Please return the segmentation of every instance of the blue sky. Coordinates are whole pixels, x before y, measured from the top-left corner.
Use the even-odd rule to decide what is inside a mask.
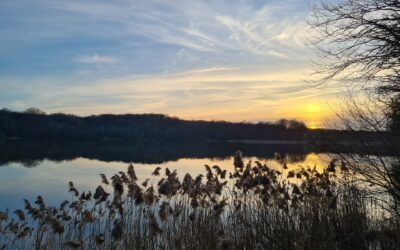
[[[313,0],[263,1],[139,1],[100,1],[2,0],[0,4],[0,106],[18,110],[34,106],[49,112],[64,112],[82,115],[104,113],[163,113],[189,119],[223,119],[237,121],[248,121],[273,120],[283,117],[303,119],[310,124],[319,124],[322,117],[330,114],[329,107],[340,90],[332,87],[317,89],[304,82],[309,78],[312,53],[307,46],[312,32],[306,23]]]

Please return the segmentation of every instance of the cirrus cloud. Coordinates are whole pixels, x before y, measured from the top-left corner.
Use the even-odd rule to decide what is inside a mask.
[[[113,63],[117,62],[117,59],[115,57],[107,56],[100,56],[97,54],[93,54],[95,55],[87,56],[88,55],[78,57],[78,61],[82,63],[92,63],[96,64],[103,63]]]

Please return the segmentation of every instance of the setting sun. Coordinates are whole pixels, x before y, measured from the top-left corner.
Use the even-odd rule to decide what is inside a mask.
[[[304,122],[308,128],[313,129],[317,129],[324,128],[324,121],[332,118],[334,114],[332,109],[330,105],[336,105],[335,100],[329,99],[325,99],[315,98],[308,101],[303,102],[303,104],[298,104],[299,101],[289,102],[286,105],[281,111],[282,115],[291,119],[296,119],[300,120]],[[328,106],[328,100],[330,104]]]
[[[308,128],[313,129],[317,129],[321,127],[320,124],[322,109],[320,105],[313,103],[312,104],[308,104],[305,108],[305,114],[308,118],[307,124]]]

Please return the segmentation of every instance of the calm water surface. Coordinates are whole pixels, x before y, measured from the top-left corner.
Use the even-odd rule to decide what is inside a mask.
[[[101,181],[99,174],[104,173],[109,177],[118,172],[126,170],[131,161],[134,166],[139,179],[144,180],[149,177],[156,167],[168,168],[172,170],[177,169],[181,178],[186,172],[195,175],[204,172],[204,165],[217,165],[229,171],[233,170],[233,155],[236,149],[241,149],[244,153],[246,163],[250,160],[264,162],[275,166],[279,166],[273,157],[273,149],[278,148],[281,154],[287,158],[289,168],[295,168],[308,165],[322,167],[328,162],[330,158],[326,152],[317,153],[305,150],[303,145],[297,145],[298,151],[294,150],[293,145],[287,148],[290,153],[286,155],[281,145],[274,147],[274,145],[254,145],[250,146],[226,144],[207,144],[199,147],[191,145],[176,147],[167,144],[165,152],[147,147],[155,147],[155,145],[144,145],[122,146],[118,149],[109,145],[104,148],[100,145],[90,145],[91,149],[81,146],[55,144],[47,145],[37,142],[30,145],[25,143],[3,144],[0,149],[0,210],[8,209],[12,211],[23,206],[23,198],[33,200],[38,195],[42,195],[47,203],[55,206],[65,199],[71,199],[71,194],[67,192],[69,181],[73,181],[79,191],[94,190]],[[107,154],[107,147],[114,153]]]

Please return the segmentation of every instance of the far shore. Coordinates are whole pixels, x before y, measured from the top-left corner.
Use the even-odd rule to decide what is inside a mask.
[[[233,143],[255,144],[259,144],[278,145],[288,145],[305,144],[309,143],[308,141],[304,140],[267,140],[263,139],[259,140],[250,139],[248,140],[224,140],[224,142]],[[210,142],[219,142],[216,140],[210,140]]]

